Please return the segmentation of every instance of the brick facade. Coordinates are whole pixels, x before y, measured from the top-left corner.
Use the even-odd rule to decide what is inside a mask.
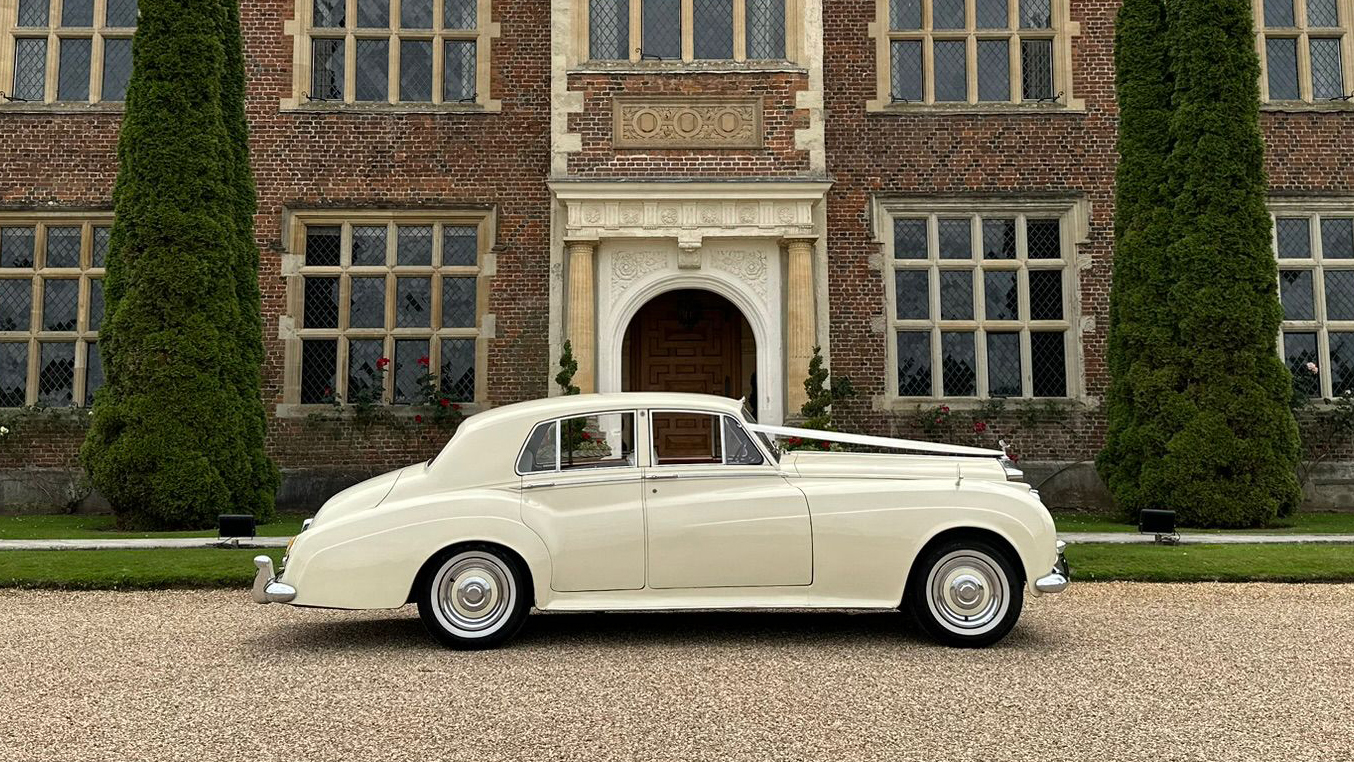
[[[257,222],[267,351],[263,393],[271,412],[283,403],[284,347],[280,324],[288,303],[283,268],[288,212],[314,209],[493,210],[495,272],[486,310],[494,319],[487,355],[488,405],[533,398],[550,393],[559,315],[552,315],[552,261],[560,261],[560,238],[552,227],[559,213],[547,181],[826,179],[833,183],[823,204],[826,323],[820,329],[835,373],[849,375],[861,394],[838,411],[846,427],[877,433],[917,434],[972,440],[976,418],[1013,438],[1029,460],[1067,462],[1093,458],[1105,435],[1098,404],[1107,384],[1104,357],[1113,238],[1115,143],[1113,28],[1116,1],[1073,0],[1069,10],[1080,31],[1071,41],[1072,88],[1085,109],[979,110],[945,113],[866,108],[877,96],[876,41],[869,33],[879,6],[876,0],[825,0],[821,6],[822,57],[780,70],[627,69],[570,71],[553,91],[552,27],[561,15],[544,0],[493,0],[490,98],[501,103],[501,111],[436,113],[279,107],[293,92],[292,0],[242,0],[253,164],[259,199]],[[876,199],[963,198],[1070,198],[1087,204],[1090,216],[1072,268],[1079,308],[1079,398],[1064,402],[1011,401],[1000,414],[960,406],[940,423],[877,402],[887,392],[885,288],[871,207]],[[0,211],[107,210],[116,169],[117,111],[98,107],[63,109],[0,103]],[[427,457],[438,449],[447,432],[413,422],[410,416],[374,426],[270,413],[268,447],[289,475],[340,474],[339,482]],[[615,150],[611,145],[613,95],[760,95],[763,108],[763,148]],[[1334,105],[1315,111],[1265,111],[1263,118],[1272,191],[1282,195],[1354,196],[1354,110]],[[26,428],[20,441],[0,446],[0,469],[69,468],[80,438],[79,427],[38,421]],[[820,64],[825,172],[814,167],[810,149],[815,118],[802,102]],[[560,134],[578,135],[578,146],[551,172]],[[561,90],[581,96],[581,108],[551,110]]]

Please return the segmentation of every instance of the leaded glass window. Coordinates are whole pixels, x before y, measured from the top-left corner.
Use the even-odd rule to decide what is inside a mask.
[[[13,17],[0,10],[0,23],[13,21],[1,30],[6,37],[0,43],[0,51],[8,60],[8,81],[0,80],[0,88],[19,104],[26,102],[80,104],[124,101],[132,66],[131,43],[137,20],[137,0],[19,0]]]
[[[1338,0],[1255,0],[1255,23],[1261,40],[1262,86],[1266,100],[1273,102],[1285,101],[1315,103],[1347,102],[1354,91],[1354,65],[1351,61],[1351,21]]]
[[[888,32],[889,100],[899,104],[952,104],[1058,102],[1061,95],[1055,63],[1055,43],[1058,39],[1052,0],[1015,0],[1015,14],[1007,0],[889,0],[887,16]]]
[[[474,401],[481,307],[484,298],[480,263],[485,225],[480,219],[421,217],[397,212],[387,216],[329,214],[322,217],[302,217],[297,235],[301,269],[292,287],[299,344],[290,355],[295,374],[288,400],[305,404],[341,402],[404,404],[421,402],[419,380],[425,371],[439,376],[438,386],[454,401]]]
[[[1275,211],[1274,250],[1279,262],[1278,290],[1283,313],[1282,334],[1279,350],[1293,377],[1296,389],[1310,397],[1332,398],[1354,392],[1354,208],[1331,205],[1318,212],[1286,204]]]
[[[302,0],[311,3],[305,44],[309,46],[310,80],[300,87],[304,102],[313,106],[326,103],[472,105],[483,102],[480,80],[488,63],[487,17],[479,11],[478,0],[402,0],[394,11],[390,0]]]
[[[595,61],[670,61],[727,60],[737,61],[780,60],[786,57],[786,0],[587,0],[587,59]]]
[[[110,219],[33,219],[4,214],[0,219],[0,408],[40,404],[59,407],[88,404],[102,381],[102,367],[98,359],[97,340],[104,313],[103,282]]]
[[[1071,392],[1069,361],[1073,339],[1071,246],[1066,233],[1066,211],[1054,208],[1038,211],[993,207],[989,209],[943,211],[894,211],[889,244],[888,317],[894,337],[889,351],[895,392],[898,397],[1067,397]]]

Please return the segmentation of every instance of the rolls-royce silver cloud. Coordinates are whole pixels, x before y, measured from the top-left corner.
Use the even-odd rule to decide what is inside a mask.
[[[905,609],[935,640],[954,646],[984,646],[1002,639],[1017,622],[1025,596],[1060,592],[1068,583],[1068,570],[1050,513],[999,450],[759,425],[736,400],[674,392],[566,396],[500,407],[467,418],[437,457],[360,483],[329,499],[290,544],[276,575],[269,556],[256,557],[255,602],[346,609],[387,609],[415,603],[428,632],[450,648],[482,648],[504,643],[520,629],[532,608],[544,611],[821,608],[826,609]],[[797,436],[902,452],[781,451],[777,437]]]

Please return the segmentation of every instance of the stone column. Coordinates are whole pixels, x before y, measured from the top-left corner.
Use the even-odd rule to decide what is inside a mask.
[[[596,392],[596,313],[594,289],[594,258],[596,241],[570,241],[566,243],[568,252],[567,338],[570,342],[574,358],[579,365],[573,383],[584,393]]]
[[[809,364],[816,341],[816,314],[812,270],[815,238],[789,238],[784,241],[787,253],[786,358],[786,411],[789,416],[796,416],[807,398],[803,382],[807,377]]]

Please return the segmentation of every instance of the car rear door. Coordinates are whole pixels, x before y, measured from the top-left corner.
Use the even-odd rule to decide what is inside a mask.
[[[648,545],[648,586],[654,589],[809,585],[812,581],[812,535],[807,501],[801,491],[789,484],[735,420],[727,416],[700,412],[651,410],[649,415],[652,432],[686,432],[685,437],[652,436],[651,466],[645,470],[643,497]],[[693,441],[703,433],[703,441]]]

